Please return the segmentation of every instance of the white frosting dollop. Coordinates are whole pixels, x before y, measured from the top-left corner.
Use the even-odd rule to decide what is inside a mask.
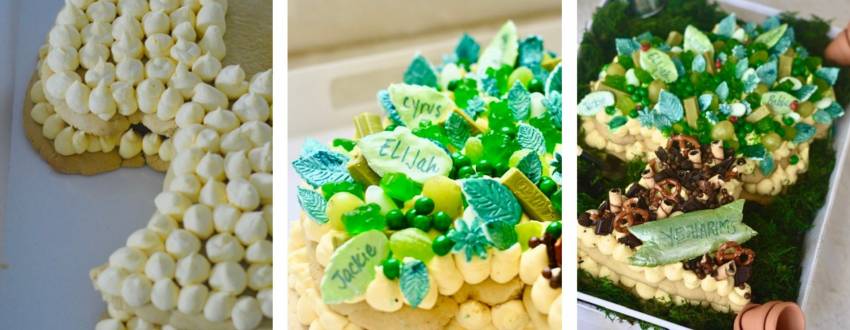
[[[111,23],[107,22],[92,22],[81,29],[81,42],[86,43],[98,43],[107,46],[111,45],[113,43],[114,39],[111,33],[113,31]]]
[[[113,43],[111,48],[113,57],[118,63],[128,59],[140,59],[144,53],[144,46],[140,38],[135,37],[125,33],[120,39],[116,39],[118,42]]]
[[[219,3],[215,2],[205,2],[202,6],[197,16],[196,26],[203,35],[211,26],[217,26],[223,30],[225,27],[225,7]]]
[[[209,283],[212,288],[217,291],[230,292],[236,295],[240,294],[247,286],[247,277],[244,269],[238,263],[230,261],[218,263],[213,267],[210,276]]]
[[[263,315],[261,311],[260,305],[256,298],[248,296],[249,297],[241,297],[234,305],[231,314],[234,326],[239,330],[248,330],[256,328],[260,323],[262,321]]]
[[[181,105],[176,114],[175,121],[178,127],[182,128],[193,125],[201,124],[205,115],[205,111],[201,105],[197,103],[193,102],[186,102]]]
[[[209,296],[204,307],[203,314],[206,319],[215,322],[221,322],[230,318],[233,307],[235,303],[235,297],[232,293],[226,292],[213,291]]]
[[[205,83],[199,83],[194,86],[194,94],[192,98],[192,101],[197,103],[204,107],[206,110],[211,111],[220,108],[226,108],[228,105],[228,98],[224,93],[215,87]]]
[[[163,279],[155,281],[151,294],[151,300],[154,306],[161,310],[165,311],[174,309],[177,304],[178,296],[180,291],[176,284],[170,279]]]
[[[174,46],[174,42],[171,36],[165,33],[158,33],[151,35],[149,35],[145,41],[145,53],[148,58],[152,58],[169,56],[171,48]]]
[[[87,85],[91,87],[96,86],[101,83],[111,84],[115,81],[116,75],[116,68],[114,64],[107,62],[103,59],[100,59],[96,65],[85,73],[85,80]]]
[[[210,82],[214,80],[217,76],[222,67],[222,65],[220,61],[209,53],[206,53],[200,57],[196,60],[192,67],[192,71],[196,73],[200,78],[206,82]]]
[[[137,98],[133,84],[132,82],[119,81],[111,84],[112,96],[115,101],[118,113],[124,116],[130,116],[138,110]]]
[[[223,39],[224,33],[224,29],[216,25],[210,27],[203,33],[203,37],[198,43],[203,51],[211,54],[220,60],[222,60],[226,53],[226,46]]]
[[[273,88],[273,84],[272,69],[256,73],[251,79],[249,91],[262,96],[270,103],[272,102]]]
[[[102,83],[95,87],[92,91],[89,98],[89,110],[103,120],[109,120],[117,111],[115,100],[113,99],[112,94],[111,87],[104,83]]]
[[[209,292],[208,288],[202,284],[194,284],[192,285],[184,286],[180,292],[177,305],[177,309],[181,312],[187,314],[194,314],[199,313],[202,311],[207,299]]]
[[[127,59],[124,61],[120,61],[116,66],[116,76],[119,81],[127,82],[133,84],[140,82],[145,78],[145,71],[144,64],[140,60],[136,59]]]
[[[110,54],[110,49],[106,46],[100,43],[88,42],[79,50],[79,61],[81,66],[86,69],[91,69],[95,66],[101,61],[109,60]]]
[[[210,269],[210,265],[206,258],[196,253],[191,254],[182,258],[177,262],[175,276],[180,285],[184,286],[201,283],[209,278]]]
[[[109,22],[113,21],[116,16],[117,10],[114,3],[112,1],[104,0],[99,0],[90,4],[86,9],[86,13],[92,21]]]
[[[188,70],[189,67],[179,62],[175,68],[174,73],[169,82],[169,86],[178,89],[183,94],[184,98],[193,98],[195,91],[195,86],[201,83],[201,79],[194,73]]]
[[[222,68],[215,80],[215,86],[231,99],[235,99],[245,94],[248,89],[249,84],[246,80],[246,74],[240,65],[229,65],[223,68]]]
[[[171,24],[169,16],[165,12],[161,11],[150,11],[143,16],[142,22],[143,28],[146,35],[150,36],[159,33],[168,33],[170,28],[170,24]]]
[[[142,27],[137,18],[127,15],[122,15],[115,19],[112,23],[113,28],[111,33],[113,38],[116,40],[122,39],[125,35],[141,39],[145,37]]]
[[[158,251],[151,255],[144,266],[144,271],[145,275],[154,280],[170,279],[174,277],[175,274],[176,264],[175,260],[169,254]]]
[[[250,92],[242,96],[233,104],[233,111],[242,122],[255,121],[265,122],[269,118],[270,110],[269,105],[263,96]]]
[[[195,30],[191,22],[182,22],[175,26],[171,33],[171,34],[174,39],[195,42],[197,37]]]
[[[78,29],[74,25],[60,24],[54,26],[48,34],[48,43],[50,46],[55,48],[68,47],[76,49],[80,48],[81,44],[81,36]]]
[[[132,307],[140,307],[147,303],[151,297],[152,283],[148,278],[140,274],[131,274],[122,282],[121,296],[128,305]]]
[[[121,247],[112,253],[109,258],[109,265],[115,267],[123,268],[129,272],[140,272],[145,266],[147,259],[146,255],[141,250],[130,247]]]
[[[137,95],[139,107],[139,110],[145,113],[151,114],[156,112],[156,108],[160,98],[165,89],[163,83],[155,79],[149,78],[140,82],[137,88]]]
[[[170,50],[170,56],[176,60],[180,63],[185,65],[190,68],[194,63],[201,55],[201,49],[196,43],[182,39],[178,39],[174,46]]]
[[[149,60],[145,65],[145,69],[147,77],[157,79],[164,83],[168,81],[173,75],[176,69],[176,62],[172,59],[168,57],[159,57]]]
[[[55,72],[72,71],[76,70],[79,65],[79,60],[77,52],[75,48],[65,47],[57,47],[55,48],[51,48],[47,55],[46,61],[50,69]]]
[[[169,87],[161,95],[159,102],[158,102],[156,114],[159,119],[164,120],[172,120],[176,115],[178,110],[183,104],[184,100],[181,93],[177,89]]]
[[[72,112],[83,114],[89,112],[89,99],[91,92],[88,86],[79,81],[74,81],[67,90],[65,94],[65,100],[68,107]]]

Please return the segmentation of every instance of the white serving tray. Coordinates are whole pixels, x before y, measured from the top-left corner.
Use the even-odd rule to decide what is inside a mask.
[[[847,224],[847,214],[850,214],[850,203],[841,203],[850,200],[850,177],[843,171],[850,146],[848,142],[848,126],[849,116],[845,116],[836,122],[834,146],[836,153],[836,163],[830,179],[829,191],[824,205],[815,218],[813,223],[814,227],[807,233],[804,243],[804,257],[802,264],[801,286],[797,301],[806,315],[807,326],[812,329],[834,328],[850,309],[850,283],[845,276],[850,268],[850,228]],[[746,21],[762,22],[767,17],[779,14],[782,10],[745,0],[721,0],[717,2],[723,10],[736,13],[737,17]],[[682,326],[633,310],[612,302],[601,299],[579,292],[577,297],[580,305],[585,304],[595,305],[669,329],[685,329]],[[839,28],[833,27],[829,36],[835,36],[840,32]],[[618,327],[613,322],[611,326]]]

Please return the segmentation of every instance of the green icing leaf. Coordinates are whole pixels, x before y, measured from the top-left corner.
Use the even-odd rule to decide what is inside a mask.
[[[702,54],[708,52],[713,52],[713,46],[711,42],[707,36],[697,28],[691,25],[688,25],[685,30],[684,37],[684,42],[683,47],[685,51],[689,50],[695,52],[693,53]]]
[[[769,48],[773,47],[780,39],[784,35],[787,28],[788,28],[787,24],[783,24],[770,30],[758,36],[754,41],[756,43],[763,43]]]
[[[630,260],[631,264],[636,266],[651,267],[673,263],[694,258],[716,250],[719,246],[728,241],[743,243],[757,234],[753,229],[742,223],[744,200],[740,199],[715,209],[695,211],[668,218],[630,227],[629,231],[644,243]]]
[[[792,111],[791,106],[792,103],[797,101],[795,97],[785,92],[777,91],[775,92],[768,92],[763,94],[761,100],[761,105],[768,105],[771,110],[776,114],[786,114]]]
[[[508,105],[517,121],[526,120],[529,116],[531,105],[531,101],[530,94],[520,82],[516,81],[509,91],[506,97],[507,97]]]
[[[648,50],[640,53],[640,64],[643,69],[650,73],[652,77],[663,81],[667,83],[672,83],[678,79],[678,71],[675,65],[669,56],[664,52],[654,48]]]
[[[478,73],[486,73],[489,68],[499,69],[502,65],[506,65],[513,67],[516,61],[518,54],[518,40],[516,26],[511,20],[504,24],[488,46],[485,48],[478,61]]]
[[[388,255],[388,240],[385,234],[376,230],[372,230],[360,234],[349,240],[335,250],[324,273],[321,284],[322,301],[326,304],[337,304],[358,299],[364,295],[369,284],[375,277],[375,266],[379,265]]]
[[[522,148],[528,149],[540,154],[546,153],[546,146],[543,134],[541,133],[539,129],[527,124],[518,124],[517,138],[516,136],[517,141]]]
[[[319,224],[325,224],[328,220],[326,213],[327,204],[322,195],[318,192],[313,190],[300,187],[297,187],[297,198],[301,207],[308,216]]]
[[[522,212],[521,207],[512,192],[505,186],[493,179],[487,178],[479,178],[477,179],[467,179],[462,181],[462,190],[466,197],[469,206],[477,213],[478,217],[486,222],[499,221],[504,221],[515,225],[520,219]]]
[[[435,71],[431,64],[421,55],[421,54],[417,54],[414,58],[404,74],[403,80],[406,84],[428,86],[437,88],[437,76]]]
[[[609,91],[597,91],[588,94],[581,100],[577,108],[578,115],[583,116],[592,116],[606,108],[607,106],[611,106],[615,104],[615,99],[614,94]]]
[[[550,74],[546,81],[545,88],[545,94],[549,94],[555,91],[560,93],[562,90],[562,67],[560,63],[553,70]]]
[[[327,183],[347,181],[353,181],[347,169],[348,157],[340,153],[327,150],[315,150],[312,152],[301,156],[292,163],[294,169],[302,178],[306,182],[314,187],[318,187]]]
[[[446,121],[444,127],[448,138],[451,144],[458,148],[462,148],[471,134],[471,131],[468,123],[459,115],[453,112]]]
[[[470,64],[475,63],[478,59],[480,48],[479,44],[468,33],[464,33],[458,43],[455,49],[455,55],[457,56],[458,62],[466,65]]]
[[[533,152],[528,152],[519,162],[516,167],[520,171],[531,181],[537,185],[542,177],[542,163],[537,153]]]
[[[427,268],[423,262],[419,260],[409,258],[404,261],[401,270],[399,284],[401,291],[405,298],[414,309],[423,301],[427,294],[430,286]]]
[[[500,250],[506,250],[518,242],[518,236],[514,225],[503,221],[494,221],[492,222],[488,222],[484,224],[486,236],[493,246]]]

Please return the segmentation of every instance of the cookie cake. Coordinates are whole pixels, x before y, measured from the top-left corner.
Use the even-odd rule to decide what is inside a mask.
[[[404,74],[403,83],[393,83],[376,95],[386,117],[367,112],[354,117],[355,135],[325,144],[310,140],[292,165],[303,181],[296,191],[303,215],[290,225],[289,258],[289,328],[296,329],[559,329],[561,325],[561,175],[560,170],[561,118],[561,69],[558,54],[545,50],[540,36],[519,38],[514,24],[508,21],[484,49],[470,35],[463,35],[454,50],[436,67],[421,55],[415,56]]]
[[[106,263],[91,270],[91,282],[108,306],[104,318],[95,325],[97,330],[118,329],[272,329],[272,128],[271,1],[179,0],[67,0],[39,53],[38,63],[23,110],[25,132],[34,149],[59,173],[92,175],[125,167],[147,166],[166,173],[162,192],[152,198],[156,209],[146,227],[131,233],[124,245],[111,254]]]

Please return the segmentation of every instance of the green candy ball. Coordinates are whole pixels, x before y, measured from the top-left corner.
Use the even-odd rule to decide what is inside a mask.
[[[435,238],[432,244],[432,248],[433,252],[439,256],[444,256],[450,252],[453,247],[455,243],[449,238],[445,235],[440,235]]]
[[[431,229],[432,221],[431,217],[426,215],[417,215],[416,217],[415,215],[412,225],[412,227],[419,229],[425,232],[427,232]]]
[[[418,214],[423,215],[427,215],[431,213],[434,209],[435,205],[434,201],[431,198],[422,196],[415,201],[414,208]]]
[[[394,230],[398,230],[403,229],[407,226],[407,222],[404,214],[399,209],[394,209],[387,212],[385,216],[386,218],[387,225],[390,229]]]
[[[400,271],[400,263],[398,259],[392,258],[387,258],[382,263],[384,276],[389,279],[394,279],[399,277]]]
[[[445,232],[449,230],[452,226],[453,220],[448,214],[442,211],[437,211],[433,216],[433,227],[437,230],[441,232]]]

